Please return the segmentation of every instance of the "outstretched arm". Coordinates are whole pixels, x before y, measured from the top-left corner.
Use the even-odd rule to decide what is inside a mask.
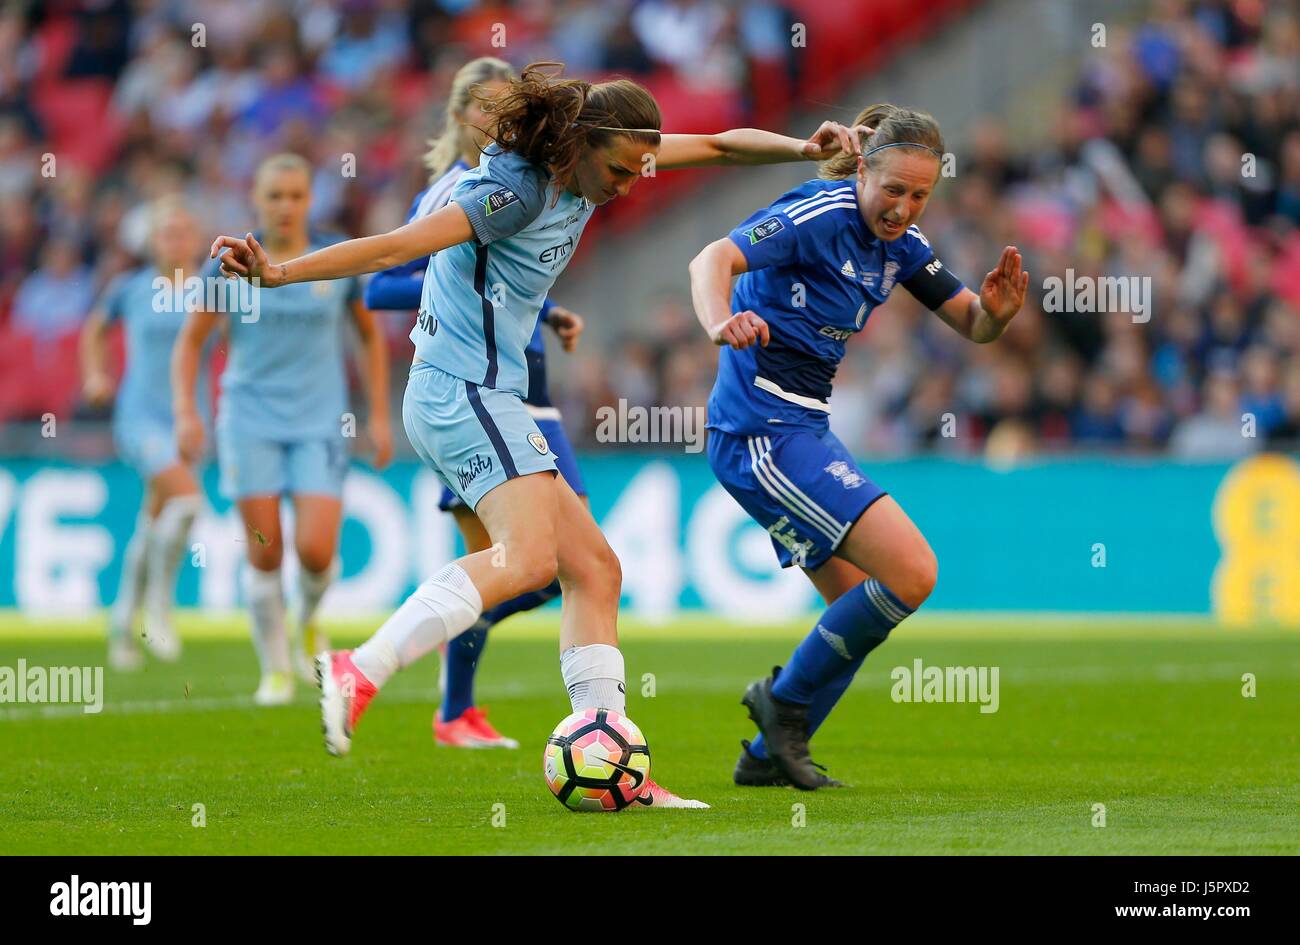
[[[1022,258],[1015,246],[1008,246],[1003,249],[998,265],[985,276],[979,296],[967,288],[960,291],[936,310],[936,314],[961,335],[977,343],[988,343],[1000,337],[1023,304],[1030,274],[1022,271]]]
[[[810,137],[802,140],[758,129],[735,129],[712,135],[663,134],[656,163],[659,168],[668,169],[722,165],[752,165],[824,160],[841,151],[861,153],[860,136],[875,133],[862,125],[851,129],[836,122],[827,121]]]
[[[294,283],[334,279],[382,270],[469,241],[474,235],[469,219],[458,204],[452,203],[439,210],[387,233],[339,242],[286,262],[272,263],[258,241],[249,232],[244,238],[220,236],[213,242],[210,252],[212,258],[220,257],[222,274],[250,279],[257,278],[265,288]]]

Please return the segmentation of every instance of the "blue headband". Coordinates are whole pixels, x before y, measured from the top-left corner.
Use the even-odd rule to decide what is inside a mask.
[[[892,142],[870,149],[862,154],[864,158],[878,151],[893,147],[906,146],[922,148],[930,152],[936,156],[942,158],[942,153],[935,149],[920,143],[912,142]]]

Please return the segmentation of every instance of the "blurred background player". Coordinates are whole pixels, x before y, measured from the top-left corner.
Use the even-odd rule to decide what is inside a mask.
[[[560,669],[575,712],[594,707],[625,713],[624,666],[616,631],[621,567],[589,511],[557,473],[554,455],[522,403],[528,375],[524,351],[547,293],[569,260],[581,234],[596,206],[628,193],[653,155],[659,169],[738,163],[776,163],[824,157],[857,144],[845,128],[827,121],[808,142],[747,128],[716,135],[661,135],[658,104],[644,88],[626,79],[597,84],[555,77],[538,64],[485,105],[497,118],[497,144],[458,182],[446,207],[386,234],[353,240],[275,264],[255,238],[218,237],[211,248],[224,270],[271,286],[356,275],[434,253],[426,273],[419,317],[412,334],[417,351],[403,406],[408,437],[427,464],[476,512],[499,547],[465,555],[426,580],[362,647],[318,657],[326,747],[336,755],[348,752],[354,727],[378,689],[400,669],[472,626],[484,610],[526,591],[543,589],[559,576],[563,591]],[[641,802],[648,806],[703,807],[649,783]]]
[[[227,305],[228,312],[198,310],[188,316],[174,350],[173,377],[178,444],[183,457],[196,458],[202,450],[203,428],[194,397],[200,350],[213,328],[223,321],[230,343],[216,425],[222,493],[237,503],[246,532],[248,563],[242,574],[243,597],[250,611],[262,678],[254,698],[259,705],[284,704],[292,699],[294,671],[309,681],[312,667],[306,654],[324,651],[329,644],[312,624],[318,605],[339,570],[335,557],[341,522],[341,494],[357,423],[347,412],[345,341],[348,320],[355,326],[362,351],[362,371],[368,399],[368,432],[378,469],[388,464],[392,451],[384,339],[362,301],[357,279],[302,284],[273,294],[253,288],[252,304]],[[297,255],[328,244],[331,239],[308,231],[311,166],[299,155],[278,154],[263,161],[254,178],[252,199],[262,237],[277,254]],[[291,497],[294,511],[294,545],[300,567],[292,658],[286,629],[281,514],[281,496]],[[209,279],[219,278],[215,264],[204,271]]]
[[[863,328],[871,312],[899,284],[961,335],[980,344],[997,340],[1023,303],[1028,280],[1016,248],[1008,246],[976,295],[945,269],[916,225],[938,181],[944,145],[937,121],[926,114],[885,104],[863,110],[856,123],[875,130],[863,155],[843,154],[823,163],[821,178],[795,188],[704,249],[689,267],[697,316],[715,344],[724,346],[709,409],[708,459],[721,484],[770,536],[782,567],[801,566],[829,606],[785,666],[750,686],[743,699],[761,734],[743,749],[733,777],[739,785],[793,784],[805,791],[837,784],[812,763],[807,742],[843,694],[867,655],[929,596],[937,576],[937,559],[922,534],[894,500],[868,478],[829,426],[831,385],[848,339]]]
[[[125,325],[126,365],[113,412],[113,438],[120,456],[138,472],[146,487],[134,534],[127,547],[117,596],[110,611],[109,662],[120,671],[138,668],[143,660],[133,632],[138,612],[143,608],[143,639],[149,651],[167,663],[179,658],[181,645],[172,621],[177,573],[191,527],[203,504],[192,466],[179,455],[174,434],[169,369],[172,350],[186,314],[174,304],[180,295],[172,290],[198,271],[202,246],[194,219],[175,198],[162,198],[151,205],[150,263],[114,279],[82,328],[80,351],[84,396],[91,405],[102,405],[114,400],[114,382],[108,364],[107,331],[115,321]],[[196,423],[207,424],[210,414],[206,389],[195,398]]]
[[[450,90],[443,136],[432,142],[426,158],[431,183],[413,199],[407,222],[445,207],[456,182],[465,171],[478,166],[482,151],[492,142],[496,117],[484,112],[474,93],[490,99],[516,75],[508,63],[492,57],[481,57],[466,64],[456,73]],[[474,680],[490,628],[510,615],[538,607],[560,595],[558,578],[544,589],[521,594],[484,613],[472,627],[441,647],[440,687],[444,697],[432,724],[437,744],[473,748],[495,747],[518,748],[518,742],[497,732],[474,700]],[[541,325],[545,323],[556,331],[566,351],[573,351],[584,324],[580,316],[546,299],[526,350],[528,378],[524,405],[551,447],[561,474],[583,501],[587,494],[557,408],[551,402],[546,382],[545,349]],[[427,255],[376,274],[367,285],[365,299],[369,309],[418,310],[428,260]],[[480,520],[451,489],[444,485],[439,508],[452,513],[468,552],[474,553],[492,545]]]

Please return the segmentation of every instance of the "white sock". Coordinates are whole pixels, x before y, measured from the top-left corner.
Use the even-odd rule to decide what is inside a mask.
[[[311,622],[323,597],[339,573],[339,562],[336,557],[325,570],[319,573],[310,571],[306,567],[301,567],[298,574],[299,608],[298,621],[304,626]]]
[[[369,640],[353,652],[352,659],[357,668],[377,687],[381,686],[399,669],[411,664],[443,642],[453,638],[473,625],[482,612],[481,596],[467,573],[453,561],[419,586]]]
[[[622,714],[626,714],[625,673],[623,657],[618,647],[604,644],[571,647],[563,652],[560,659],[562,676],[570,697],[573,711],[579,712],[589,708],[605,708]]]
[[[136,526],[127,546],[117,595],[110,613],[110,632],[113,637],[130,636],[134,619],[147,586],[149,549],[152,542],[153,522],[145,512],[141,512],[137,520]]]
[[[148,582],[145,594],[146,614],[150,620],[167,623],[174,603],[177,573],[191,527],[201,508],[202,501],[199,495],[185,495],[170,499],[161,509],[153,527],[153,535],[148,554]]]
[[[241,574],[241,583],[245,600],[252,617],[253,639],[263,676],[271,672],[289,672],[290,664],[288,641],[285,626],[285,601],[280,568],[263,572],[246,563]]]

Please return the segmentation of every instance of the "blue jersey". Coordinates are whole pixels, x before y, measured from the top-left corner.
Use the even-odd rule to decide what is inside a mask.
[[[345,359],[345,329],[351,303],[361,298],[360,282],[356,277],[294,284],[255,291],[256,303],[228,312],[229,350],[217,422],[250,437],[287,442],[338,436],[348,404]],[[339,240],[313,234],[308,249],[316,250]],[[219,279],[216,259],[205,270],[205,274]],[[244,293],[228,293],[231,298],[244,299]]]
[[[365,297],[366,305],[372,309],[416,309],[420,307],[424,278],[431,256],[426,255],[378,273],[367,283]],[[551,407],[546,376],[544,342],[541,325],[546,318],[552,303],[548,299],[543,302],[539,320],[525,351],[528,376],[525,402],[540,407]],[[457,160],[446,172],[417,195],[413,201],[407,216],[408,223],[444,207],[449,200],[454,186],[469,167],[463,160]]]
[[[463,172],[451,191],[450,200],[463,208],[474,230],[474,239],[434,254],[426,270],[417,322],[411,334],[417,357],[449,374],[481,386],[512,391],[523,397],[529,395],[529,347],[538,358],[537,319],[551,287],[567,264],[595,207],[590,201],[555,188],[548,172],[515,154],[492,146],[487,150],[477,168]]]
[[[914,225],[893,242],[875,238],[860,213],[853,181],[811,180],[784,195],[767,208],[757,211],[729,235],[747,260],[749,270],[738,278],[732,297],[732,312],[751,310],[767,321],[770,329],[770,344],[740,349],[722,347],[718,375],[708,406],[709,426],[733,434],[766,435],[792,430],[821,434],[828,429],[832,382],[848,338],[862,329],[872,310],[887,300],[896,285],[902,284],[933,309],[961,290],[962,284],[943,269],[920,230]]]
[[[169,427],[172,423],[172,406],[170,372],[172,350],[186,315],[185,306],[175,304],[183,296],[174,285],[174,274],[163,274],[151,265],[118,276],[107,288],[100,305],[108,323],[120,321],[124,327],[126,346],[126,367],[115,404],[115,418],[118,424],[128,424],[138,420],[152,420]],[[201,383],[197,401],[200,414],[206,418],[208,413],[207,385]]]

